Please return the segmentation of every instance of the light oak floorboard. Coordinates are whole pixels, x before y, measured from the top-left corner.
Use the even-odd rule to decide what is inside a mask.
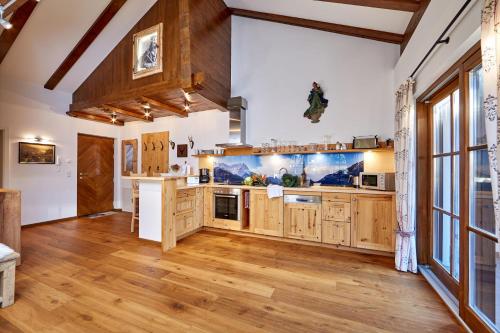
[[[16,304],[0,311],[0,332],[112,332],[192,332],[197,333],[220,332],[406,332],[464,332],[443,303],[421,276],[394,271],[391,258],[206,231],[199,232],[180,241],[175,249],[163,255],[160,244],[137,239],[137,233],[130,234],[130,215],[124,212],[96,219],[80,219],[22,229],[23,264],[16,271]]]

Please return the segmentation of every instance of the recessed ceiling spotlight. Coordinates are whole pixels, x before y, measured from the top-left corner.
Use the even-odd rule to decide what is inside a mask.
[[[114,112],[111,116],[111,121],[112,123],[116,123],[117,119],[117,117],[115,113]]]
[[[142,106],[145,110],[147,110],[151,109],[151,107],[149,103],[143,103]]]
[[[190,111],[190,103],[187,98],[186,100],[185,98],[184,108],[186,111]]]
[[[144,111],[144,115],[147,119],[148,118],[151,116],[151,113],[149,109],[145,109]]]
[[[7,8],[14,4],[16,0],[11,0],[4,5],[0,5],[0,25],[5,29],[10,29],[14,26],[11,23],[4,18],[4,13],[6,9]]]

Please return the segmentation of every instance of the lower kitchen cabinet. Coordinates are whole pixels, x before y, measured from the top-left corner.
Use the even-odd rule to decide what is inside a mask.
[[[324,243],[338,245],[347,246],[351,246],[351,224],[344,222],[327,221],[323,220],[322,223],[322,242]]]
[[[204,204],[203,211],[204,215],[203,224],[205,226],[212,227],[214,222],[213,213],[213,189],[209,187],[205,187],[207,188],[204,188]]]
[[[289,238],[312,241],[317,242],[321,242],[321,203],[315,204],[307,204],[291,203],[284,205],[284,236]]]
[[[283,197],[269,199],[266,190],[252,190],[250,193],[250,221],[249,230],[257,234],[283,237],[284,232],[283,229]]]
[[[176,226],[176,236],[178,237],[190,232],[196,229],[195,224],[194,212],[192,211],[193,212],[189,212],[181,214],[177,214],[175,219],[176,223],[175,228]]]
[[[395,232],[396,228],[395,211],[395,201],[393,195],[384,195],[354,195],[352,198],[352,239],[351,246],[358,248],[390,252],[394,252],[395,248]]]

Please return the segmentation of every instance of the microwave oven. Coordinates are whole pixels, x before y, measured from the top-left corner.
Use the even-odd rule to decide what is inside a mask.
[[[395,191],[395,173],[380,173],[360,172],[359,179],[360,187],[365,189],[369,189],[385,191]]]

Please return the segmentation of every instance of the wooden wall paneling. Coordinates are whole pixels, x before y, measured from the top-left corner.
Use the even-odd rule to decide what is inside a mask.
[[[179,45],[179,1],[158,0],[129,32],[77,90],[73,93],[73,103],[102,100],[101,104],[111,102],[112,97],[127,91],[133,94],[136,89],[144,89],[151,85],[178,87],[179,83],[180,52]],[[161,22],[164,22],[163,33],[163,72],[135,80],[132,79],[133,63],[133,34],[154,26]]]
[[[10,190],[0,189],[0,242],[8,246],[21,255],[21,192]],[[17,260],[17,265],[21,264],[21,256]]]
[[[190,18],[189,22],[190,36],[190,64],[192,73],[204,73],[203,86],[197,93],[209,100],[224,107],[226,106],[231,93],[231,13],[222,0],[189,0],[189,6]]]
[[[8,8],[7,10],[11,12],[14,10],[13,14],[9,20],[12,25],[12,29],[4,29],[0,35],[0,63],[2,63],[5,57],[17,38],[22,29],[34,10],[38,2],[36,0],[22,1],[18,0],[15,4]],[[8,13],[4,13],[4,17],[7,17]],[[16,6],[16,9],[12,8]]]
[[[141,145],[142,154],[141,159],[141,168],[142,172],[146,172],[148,176],[152,176],[156,173],[167,173],[169,168],[169,132],[159,132],[157,133],[146,133],[142,134]]]

